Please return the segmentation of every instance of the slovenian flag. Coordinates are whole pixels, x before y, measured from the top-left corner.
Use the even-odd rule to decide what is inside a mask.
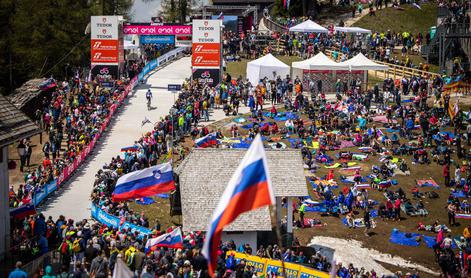
[[[249,148],[243,159],[230,180],[217,205],[208,228],[202,252],[207,260],[211,277],[216,269],[218,249],[224,227],[236,220],[238,216],[246,212],[254,210],[264,206],[275,204],[274,196],[269,176],[265,152],[260,134],[258,134]]]
[[[209,133],[207,135],[196,140],[195,141],[195,146],[199,148],[205,148],[209,146],[211,146],[218,145],[218,141],[217,138],[216,133]]]
[[[151,196],[175,190],[172,167],[170,163],[165,163],[141,170],[135,171],[127,174],[119,178],[116,184],[115,189],[112,194],[112,197],[114,202]]]
[[[178,248],[183,248],[183,239],[181,231],[182,230],[178,227],[171,232],[167,233],[155,238],[151,238],[147,240],[145,247],[145,251],[147,254],[156,250],[157,247]]]

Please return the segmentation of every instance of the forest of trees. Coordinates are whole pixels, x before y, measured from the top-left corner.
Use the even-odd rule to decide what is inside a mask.
[[[70,76],[72,67],[85,66],[89,63],[89,35],[84,34],[91,15],[108,14],[126,14],[132,4],[132,0],[0,0],[0,29],[2,34],[0,38],[0,93],[7,94],[30,78],[53,76],[63,78],[67,72]]]
[[[0,0],[0,69],[0,93],[5,95],[10,93],[29,79],[34,78],[53,76],[60,79],[73,74],[72,70],[77,67],[89,67],[90,47],[90,35],[84,33],[92,15],[122,15],[127,19],[134,0]],[[163,0],[161,13],[167,22],[184,22],[186,17],[191,14],[191,0]]]

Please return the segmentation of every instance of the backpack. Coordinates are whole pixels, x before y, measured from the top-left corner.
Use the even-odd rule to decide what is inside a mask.
[[[69,245],[67,241],[64,241],[60,246],[60,253],[64,255],[67,254],[68,254],[69,250]]]
[[[434,192],[435,191],[431,191],[429,192],[428,193],[428,197],[431,199],[435,199],[439,197],[438,193]]]
[[[133,251],[135,252],[130,252],[130,254],[126,262],[126,263],[128,267],[132,267],[134,265],[135,257],[135,253],[137,252]]]
[[[80,240],[79,239],[75,239],[72,245],[72,248],[73,252],[78,253],[82,250],[81,249]]]

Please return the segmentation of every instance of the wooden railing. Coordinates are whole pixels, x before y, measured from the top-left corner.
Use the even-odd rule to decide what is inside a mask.
[[[395,79],[404,77],[409,78],[413,76],[420,76],[425,77],[432,78],[439,75],[438,73],[430,72],[408,67],[406,67],[394,64],[384,62],[375,60],[373,61],[379,64],[388,66],[388,70],[381,73],[381,71],[374,71],[375,78],[379,76],[377,75],[382,75],[382,77],[391,78]],[[334,51],[330,50],[325,50],[325,54],[333,60],[340,61],[342,53],[338,52],[337,59],[334,59],[333,54]]]

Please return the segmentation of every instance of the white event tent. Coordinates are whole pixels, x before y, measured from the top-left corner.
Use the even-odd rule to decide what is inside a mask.
[[[324,53],[320,52],[318,54],[306,60],[301,61],[292,63],[293,72],[293,76],[301,76],[304,69],[305,70],[329,70],[333,71],[338,70],[348,70],[348,66],[341,65],[327,57]]]
[[[278,75],[283,77],[290,73],[290,67],[275,57],[271,54],[268,54],[260,58],[247,63],[246,74],[247,80],[248,78],[252,85],[256,85],[262,79],[266,77],[271,80],[275,79]]]
[[[388,70],[388,66],[375,63],[376,62],[372,61],[366,57],[361,53],[358,54],[352,58],[343,62],[339,63],[340,66],[344,66],[345,67],[349,70],[365,70],[363,71],[372,70],[382,70],[380,71]]]
[[[303,22],[290,28],[289,29],[290,32],[295,32],[314,33],[328,33],[328,30],[320,25],[310,20],[307,20]]]
[[[371,30],[366,29],[358,27],[342,27],[336,26],[335,28],[334,26],[334,31],[339,32],[348,33],[365,34],[370,34],[372,33]]]

